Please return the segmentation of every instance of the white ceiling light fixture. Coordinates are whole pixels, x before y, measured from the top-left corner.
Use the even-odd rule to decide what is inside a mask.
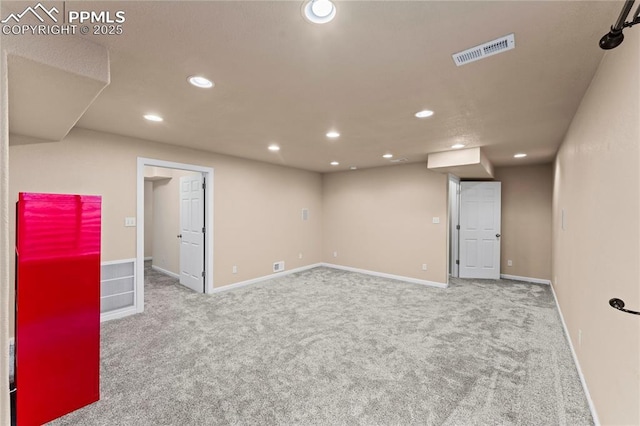
[[[155,114],[146,114],[143,116],[146,120],[154,122],[162,122],[163,120],[164,119],[160,116]]]
[[[527,154],[525,153],[518,153],[514,155],[514,158],[523,158],[527,156]]]
[[[339,164],[339,162],[335,161],[333,161],[329,164],[332,166],[338,166]]]
[[[186,80],[192,85],[199,88],[210,88],[214,87],[214,82],[204,77],[200,76],[191,76]]]
[[[383,158],[388,159],[389,159],[393,158],[393,154],[387,153],[388,154],[384,154],[383,157]]]
[[[353,170],[357,170],[357,166],[350,166],[350,168],[348,169]]]
[[[328,0],[309,0],[303,7],[304,15],[306,19],[313,23],[322,24],[327,23],[334,19],[336,12],[336,8],[332,1]]]
[[[268,149],[273,152],[276,152],[280,150],[280,147],[276,144],[273,144],[269,145]]]
[[[416,117],[419,118],[424,118],[431,117],[434,113],[433,111],[429,110],[423,110],[416,113],[415,114]]]
[[[465,147],[465,145],[460,143],[459,143],[452,145],[451,148],[454,149],[460,149]]]
[[[336,131],[330,131],[325,135],[329,138],[338,138],[340,135],[341,134]]]

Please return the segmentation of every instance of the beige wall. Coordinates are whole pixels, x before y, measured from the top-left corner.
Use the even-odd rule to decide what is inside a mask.
[[[606,53],[576,114],[556,158],[553,209],[553,284],[587,384],[602,424],[609,425],[640,425],[640,321],[638,317],[616,311],[608,305],[608,299],[615,297],[623,299],[630,309],[640,309],[640,209],[639,205],[640,185],[640,110],[639,106],[640,44],[640,31],[628,31],[621,46]],[[564,230],[562,226],[562,210],[565,214]]]
[[[502,182],[501,268],[501,273],[515,276],[551,280],[551,217],[553,182],[553,169],[551,164],[540,165],[509,167],[501,167],[495,168],[495,179]],[[513,265],[509,268],[508,260],[512,261]]]
[[[323,261],[330,263],[442,283],[447,283],[447,176],[427,170],[425,163],[335,173],[324,175],[323,184]],[[432,217],[440,217],[440,224],[432,224]],[[422,264],[427,264],[427,271],[421,271]],[[333,257],[335,251],[339,256]]]
[[[184,176],[199,175],[199,173],[190,172],[178,170],[164,169],[162,173],[172,178],[153,181],[153,206],[154,216],[152,232],[153,237],[153,266],[157,267],[175,274],[180,274],[180,241],[177,237],[180,232],[180,178]]]
[[[151,181],[145,181],[144,184],[144,251],[144,257],[149,258],[153,257],[153,192],[154,183]]]
[[[136,169],[138,156],[210,167],[214,167],[214,286],[218,287],[271,274],[273,261],[285,260],[287,270],[321,262],[321,215],[322,179],[320,174],[263,163],[81,129],[74,129],[63,141],[50,143],[32,143],[12,135],[10,149],[10,200],[16,200],[19,191],[97,194],[103,196],[103,224],[102,261],[136,257],[136,227],[124,227],[124,217],[136,215]],[[302,208],[310,208],[310,219],[303,223],[300,213]],[[10,208],[10,229],[14,228],[15,214]],[[232,265],[238,265],[238,274],[232,274]],[[15,236],[13,232],[9,234],[13,246]]]

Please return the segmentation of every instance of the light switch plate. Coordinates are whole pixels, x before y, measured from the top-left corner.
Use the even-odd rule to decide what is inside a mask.
[[[438,217],[433,217],[432,222],[434,224],[439,224],[440,222],[440,218]]]
[[[134,217],[126,217],[125,220],[125,227],[135,227],[136,225],[136,218]]]

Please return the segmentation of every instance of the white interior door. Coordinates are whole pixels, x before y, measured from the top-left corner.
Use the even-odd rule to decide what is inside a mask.
[[[477,278],[500,279],[500,244],[501,222],[501,182],[461,182],[460,215],[460,258],[459,273],[461,278]]]
[[[203,179],[201,175],[184,176],[180,178],[180,233],[181,237],[180,250],[180,283],[200,293],[204,293],[204,198]]]

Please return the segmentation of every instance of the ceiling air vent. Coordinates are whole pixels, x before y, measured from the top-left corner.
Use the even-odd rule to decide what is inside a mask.
[[[454,61],[457,66],[459,66],[485,58],[514,48],[515,46],[515,38],[513,33],[508,35],[452,55]]]
[[[397,158],[389,160],[392,163],[401,163],[408,162],[408,159],[406,158]]]

